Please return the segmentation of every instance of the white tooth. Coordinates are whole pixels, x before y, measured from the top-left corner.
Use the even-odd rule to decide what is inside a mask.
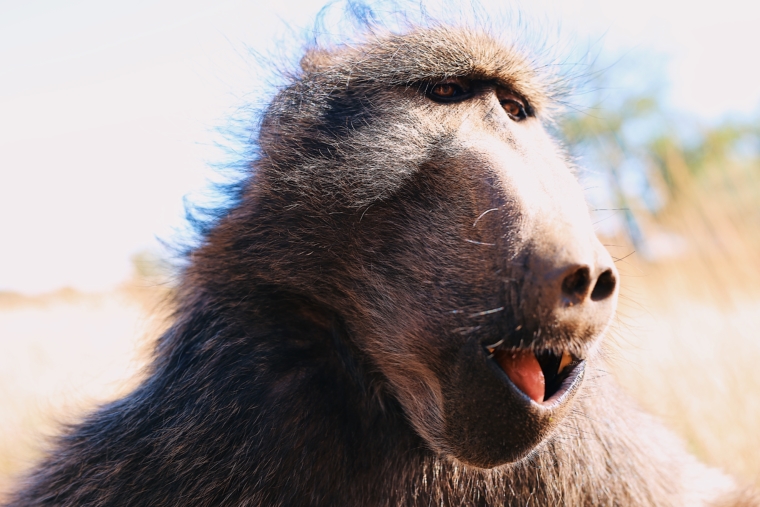
[[[557,373],[561,373],[563,369],[567,366],[572,362],[572,358],[568,352],[564,352],[561,359]]]

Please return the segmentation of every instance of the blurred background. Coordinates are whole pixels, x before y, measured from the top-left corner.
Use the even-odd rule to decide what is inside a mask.
[[[276,85],[258,55],[294,54],[324,2],[320,0],[281,0],[274,5],[238,0],[174,0],[116,2],[27,0],[0,2],[0,496],[13,477],[34,461],[59,423],[75,421],[82,412],[133,387],[154,339],[168,323],[172,285],[171,255],[161,242],[185,242],[184,203],[211,200],[210,183],[220,179],[212,167],[230,156],[219,130],[247,104],[264,100]],[[641,404],[675,430],[698,457],[760,486],[760,243],[760,70],[755,53],[760,46],[760,8],[742,0],[724,0],[718,8],[665,0],[624,3],[588,0],[540,1],[525,3],[525,27],[558,48],[576,91],[565,99],[565,114],[554,128],[576,161],[598,231],[623,275],[619,315],[610,334],[610,371]],[[496,0],[480,2],[485,12],[501,9]],[[549,35],[544,26],[559,27],[559,35]]]

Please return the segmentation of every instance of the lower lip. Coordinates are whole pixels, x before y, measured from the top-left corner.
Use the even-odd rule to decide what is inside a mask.
[[[530,404],[535,408],[542,410],[547,410],[556,408],[563,403],[571,392],[579,385],[582,380],[585,370],[586,361],[582,360],[575,365],[569,375],[562,382],[559,389],[548,399],[541,402],[537,402],[531,398],[515,385],[503,369],[498,364],[495,360],[489,359],[492,363],[493,367],[501,374],[510,387],[524,399],[526,403]]]
[[[559,389],[550,398],[539,403],[533,400],[529,400],[536,405],[545,408],[552,408],[562,403],[569,392],[573,391],[576,386],[582,381],[586,363],[585,360],[576,364],[568,376],[562,382]]]

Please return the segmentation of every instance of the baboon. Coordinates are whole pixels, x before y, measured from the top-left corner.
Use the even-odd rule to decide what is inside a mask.
[[[147,378],[131,394],[105,405],[63,433],[49,454],[11,497],[9,506],[504,506],[615,506],[760,505],[752,492],[739,490],[730,478],[695,461],[669,432],[636,408],[605,374],[600,341],[615,311],[619,276],[610,256],[596,238],[581,191],[565,154],[544,128],[554,103],[551,86],[531,59],[514,47],[476,29],[434,25],[397,32],[368,31],[361,44],[310,48],[302,59],[300,71],[278,92],[262,116],[249,173],[236,190],[234,203],[214,218],[181,275],[175,324],[158,341]]]

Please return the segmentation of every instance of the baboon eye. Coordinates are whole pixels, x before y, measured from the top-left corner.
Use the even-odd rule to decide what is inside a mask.
[[[440,98],[451,98],[461,93],[462,90],[457,86],[451,83],[443,83],[435,86],[432,91],[433,94]]]
[[[519,99],[515,98],[507,98],[500,101],[502,106],[509,116],[515,121],[521,121],[528,117],[526,111],[524,104]]]
[[[466,88],[461,84],[456,82],[444,82],[433,85],[427,92],[428,97],[438,102],[457,102],[468,98],[472,95],[470,90]]]

